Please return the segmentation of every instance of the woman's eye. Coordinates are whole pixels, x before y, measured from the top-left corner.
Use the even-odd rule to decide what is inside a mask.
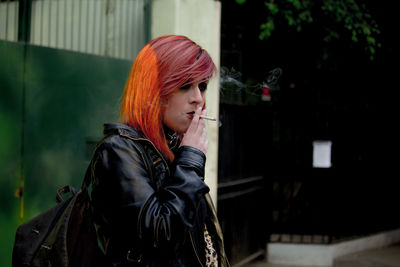
[[[185,90],[187,89],[190,89],[191,88],[191,84],[190,83],[188,84],[184,84],[184,85],[179,88]]]
[[[201,82],[198,86],[200,90],[201,91],[205,91],[207,88],[207,83],[203,82]]]

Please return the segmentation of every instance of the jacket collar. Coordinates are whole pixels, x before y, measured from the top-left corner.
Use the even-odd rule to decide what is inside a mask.
[[[132,138],[137,139],[149,139],[140,131],[136,130],[131,126],[127,124],[121,123],[105,123],[103,126],[103,134],[105,135],[116,134],[123,135],[127,135]],[[179,145],[179,138],[177,134],[168,128],[164,127],[164,129],[166,136],[168,144],[171,150],[175,152]]]
[[[134,139],[147,139],[141,131],[136,130],[131,126],[127,124],[119,123],[105,123],[103,126],[103,134],[106,135],[115,134],[122,135],[126,135]]]
[[[140,131],[135,129],[131,126],[127,124],[119,123],[105,123],[103,126],[103,134],[106,136],[116,134],[114,135],[127,136],[135,140],[140,140],[149,142],[164,162],[168,172],[170,175],[170,171],[169,166],[170,162],[168,158],[156,148],[154,144]]]

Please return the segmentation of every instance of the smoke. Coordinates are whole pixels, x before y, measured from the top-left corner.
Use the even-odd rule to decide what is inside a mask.
[[[275,91],[280,90],[279,80],[282,74],[282,68],[275,68],[270,71],[265,75],[265,79],[260,80],[262,81],[252,83],[246,80],[246,83],[242,82],[242,74],[238,71],[233,68],[229,68],[222,66],[220,72],[220,90],[222,101],[230,103],[243,104],[255,103],[259,101],[270,101],[271,99],[270,91]],[[224,115],[221,111],[219,118],[219,127],[221,127],[224,119]]]
[[[279,90],[280,88],[279,84],[279,80],[282,74],[282,69],[280,68],[275,68],[269,72],[266,80],[263,84],[262,82],[263,87],[269,88],[271,90]]]
[[[232,68],[230,70],[226,67],[221,67],[220,74],[220,87],[222,94],[227,90],[233,90],[239,92],[245,89],[246,85],[240,81],[239,80],[241,79],[242,75],[241,73]]]
[[[229,69],[223,66],[220,71],[220,84],[221,94],[223,95],[229,91],[238,94],[243,93],[249,95],[255,95],[260,96],[264,88],[267,88],[272,91],[280,90],[279,81],[282,74],[282,69],[278,67],[273,69],[267,73],[265,80],[259,82],[254,84],[248,84],[241,81],[242,77],[241,73],[233,68]]]

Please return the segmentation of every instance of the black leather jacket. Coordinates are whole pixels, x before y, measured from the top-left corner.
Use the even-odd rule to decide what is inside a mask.
[[[105,136],[95,149],[91,165],[93,186],[91,195],[98,234],[108,259],[116,266],[205,266],[205,260],[204,225],[206,224],[218,253],[219,266],[228,266],[224,250],[221,230],[211,201],[208,194],[209,188],[204,182],[204,173],[205,157],[204,153],[195,148],[187,146],[180,147],[175,153],[175,159],[172,164],[143,134],[124,124],[115,123],[104,125],[103,131]]]

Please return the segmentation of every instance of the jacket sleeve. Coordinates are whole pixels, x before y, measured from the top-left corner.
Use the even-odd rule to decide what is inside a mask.
[[[183,235],[184,229],[193,226],[196,214],[196,210],[201,200],[209,190],[208,186],[203,182],[205,158],[204,153],[192,147],[181,147],[176,154],[174,169],[172,175],[166,178],[160,189],[156,191],[148,173],[142,152],[132,140],[117,136],[113,136],[104,142],[97,150],[97,159],[94,164],[94,184],[92,194],[95,207],[99,207],[105,219],[116,232],[121,231],[120,237],[131,238],[136,234],[141,239],[151,243],[155,248],[161,243],[167,242]]]

